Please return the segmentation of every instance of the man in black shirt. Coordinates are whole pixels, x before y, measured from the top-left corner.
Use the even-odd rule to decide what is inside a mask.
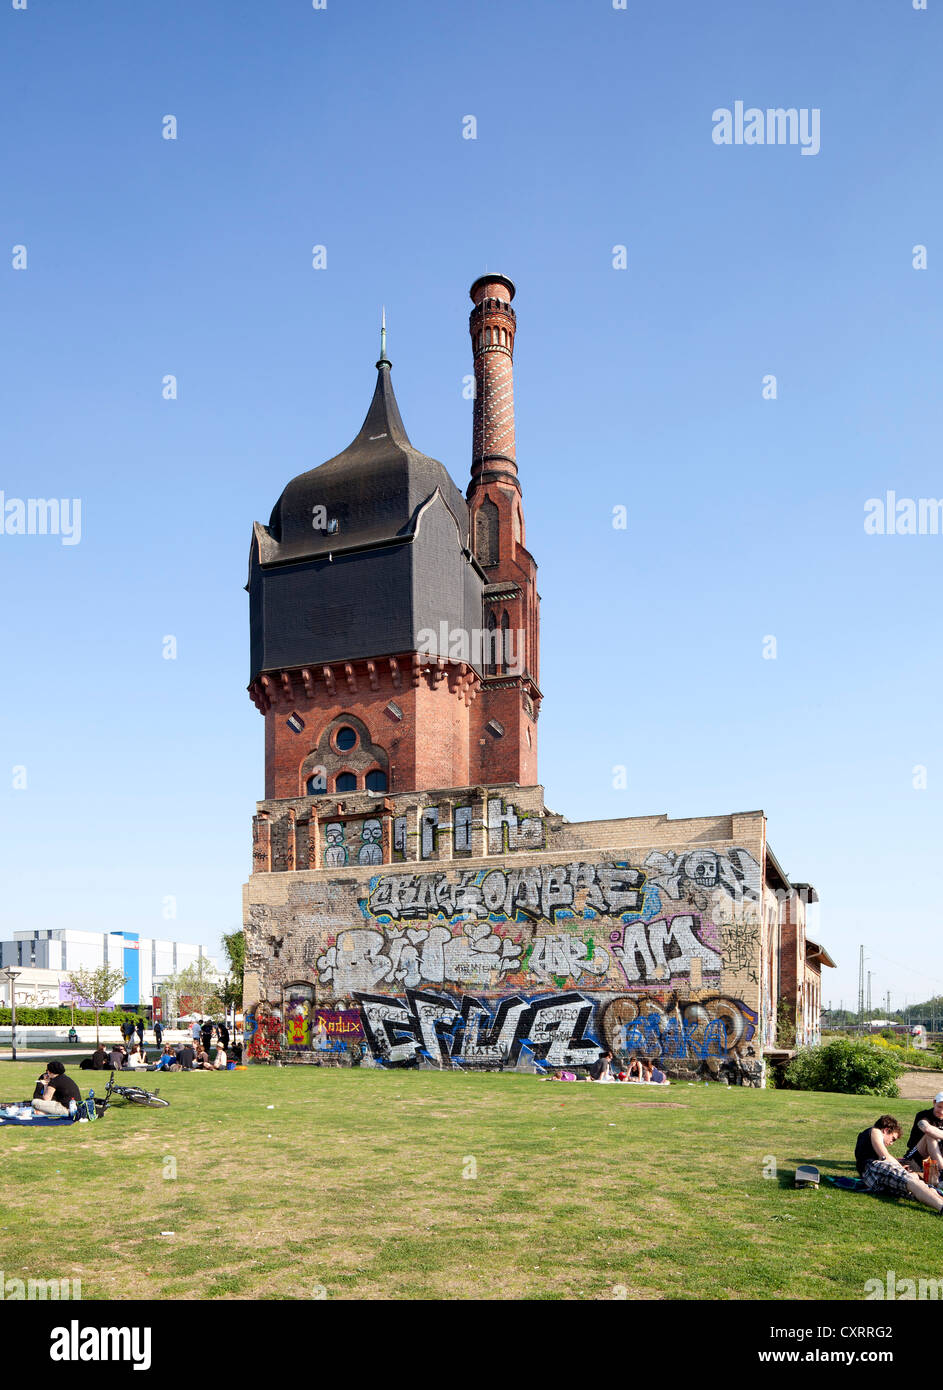
[[[69,1101],[74,1100],[77,1105],[81,1104],[81,1094],[75,1082],[65,1074],[65,1069],[61,1061],[55,1060],[48,1063],[47,1070],[40,1079],[45,1084],[43,1097],[32,1101],[33,1109],[39,1113],[52,1117],[61,1118],[69,1115]]]
[[[193,1047],[188,1043],[180,1048],[176,1053],[177,1065],[183,1070],[192,1070],[195,1054]]]
[[[888,1146],[900,1139],[901,1129],[897,1120],[889,1115],[881,1115],[873,1125],[861,1131],[857,1137],[854,1156],[858,1172],[866,1189],[872,1193],[885,1192],[900,1196],[909,1195],[939,1213],[943,1212],[943,1197],[929,1187],[909,1169],[905,1167],[889,1152]]]
[[[612,1053],[608,1050],[604,1050],[593,1064],[589,1068],[589,1078],[596,1081],[612,1080],[611,1069],[611,1063]]]
[[[943,1140],[943,1091],[935,1096],[932,1108],[922,1110],[916,1115],[908,1141],[904,1162],[922,1171],[923,1159],[934,1158],[940,1165],[941,1174],[943,1174],[943,1154],[940,1147]]]

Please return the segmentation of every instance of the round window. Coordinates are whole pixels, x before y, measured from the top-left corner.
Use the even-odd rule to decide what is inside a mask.
[[[357,742],[357,735],[354,729],[348,726],[343,726],[337,732],[335,738],[336,747],[341,751],[347,752],[354,748]]]

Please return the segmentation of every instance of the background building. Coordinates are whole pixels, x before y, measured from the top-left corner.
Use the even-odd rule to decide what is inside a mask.
[[[113,1002],[124,1004],[149,1003],[166,977],[174,975],[202,958],[218,974],[218,966],[202,945],[141,937],[134,932],[86,932],[66,929],[14,932],[12,940],[0,942],[0,969],[10,966],[32,971],[55,972],[55,982],[66,980],[70,972],[79,969],[95,969],[106,966],[123,971],[128,981]],[[48,994],[52,993],[54,975],[50,973],[44,981],[37,977],[32,986],[33,995],[41,988]],[[27,1003],[20,996],[29,992],[25,973],[16,983],[17,1001]],[[56,998],[47,1002],[59,1002],[56,988]]]
[[[251,696],[265,718],[266,794],[253,823],[253,874],[245,891],[248,1055],[264,1056],[279,1040],[303,1054],[314,1046],[319,1015],[327,1031],[359,1040],[381,1061],[499,1066],[529,1057],[557,1068],[591,1063],[602,1049],[659,1057],[670,1072],[758,1082],[766,1055],[777,1054],[777,1021],[783,999],[807,1042],[818,1035],[817,970],[829,957],[805,943],[805,908],[815,890],[791,883],[769,849],[762,810],[676,820],[660,815],[574,823],[546,808],[537,778],[539,611],[535,563],[527,548],[514,438],[513,355],[517,327],[511,280],[493,274],[474,281],[470,325],[476,381],[471,478],[464,501],[442,465],[413,449],[399,416],[383,343],[374,395],[362,429],[348,450],[287,484],[266,527],[255,523],[250,556]],[[621,716],[618,697],[598,707],[597,718]]]

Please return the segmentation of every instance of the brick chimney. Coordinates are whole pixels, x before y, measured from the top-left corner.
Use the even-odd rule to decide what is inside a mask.
[[[475,702],[470,767],[483,785],[511,782],[534,786],[537,781],[537,718],[541,701],[539,686],[539,600],[536,588],[536,563],[526,548],[522,498],[516,459],[513,382],[513,354],[517,322],[511,302],[516,290],[512,281],[501,274],[479,276],[469,290],[474,307],[468,319],[474,357],[476,392],[474,404],[471,478],[467,493],[472,548],[486,575],[483,622],[494,643],[495,659],[487,663],[479,699]]]
[[[476,392],[474,406],[472,477],[468,492],[469,501],[481,483],[500,480],[520,490],[517,475],[515,444],[513,384],[513,349],[516,330],[516,313],[510,305],[515,293],[513,282],[503,275],[484,275],[475,281],[469,292],[474,304],[469,323],[474,355]]]

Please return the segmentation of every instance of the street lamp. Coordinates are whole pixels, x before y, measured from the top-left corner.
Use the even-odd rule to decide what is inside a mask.
[[[16,1036],[15,1032],[16,1022],[15,979],[23,972],[7,967],[3,972],[8,980],[10,985],[11,1015],[11,1042],[12,1060],[16,1063]]]

